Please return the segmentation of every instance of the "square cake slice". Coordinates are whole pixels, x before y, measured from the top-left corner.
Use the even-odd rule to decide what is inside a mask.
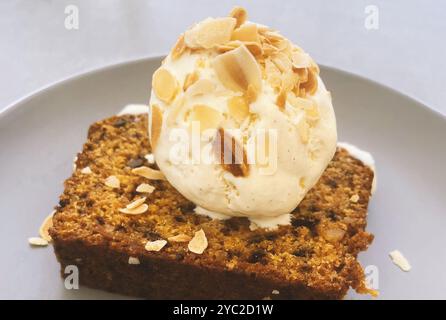
[[[150,163],[145,156],[151,152],[147,134],[147,117],[143,115],[124,115],[112,117],[94,124],[89,129],[87,141],[77,159],[75,172],[64,182],[65,189],[56,208],[50,233],[54,243],[54,249],[63,271],[66,265],[76,265],[79,269],[80,284],[126,295],[155,299],[257,299],[268,298],[291,299],[342,299],[350,287],[361,293],[372,292],[366,288],[363,270],[357,259],[358,253],[366,249],[373,239],[373,235],[365,231],[368,205],[373,179],[373,171],[340,147],[322,177],[292,214],[292,224],[270,231],[262,229],[250,231],[248,219],[232,218],[228,220],[214,220],[194,213],[195,206],[175,190],[167,181],[149,179],[135,173],[135,168],[145,166],[157,170],[156,164]],[[124,210],[130,204],[139,199],[141,210]],[[203,252],[193,246],[207,242]],[[205,237],[194,242],[188,243],[194,235]]]

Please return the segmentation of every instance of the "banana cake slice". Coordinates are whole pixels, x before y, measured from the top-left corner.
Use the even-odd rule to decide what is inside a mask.
[[[257,229],[251,232],[247,218],[233,218],[226,220],[215,220],[194,213],[195,205],[186,199],[165,180],[153,160],[147,134],[147,115],[120,115],[93,124],[88,131],[88,138],[77,158],[72,176],[66,180],[49,232],[53,240],[55,253],[63,271],[66,265],[76,265],[79,269],[79,282],[84,285],[122,294],[153,299],[258,299],[267,298],[292,299],[342,299],[351,287],[361,293],[372,292],[366,288],[363,269],[357,259],[358,253],[366,249],[373,239],[373,235],[365,231],[368,205],[374,173],[370,168],[350,155],[345,149],[339,148],[320,180],[292,213],[292,224],[273,231]]]

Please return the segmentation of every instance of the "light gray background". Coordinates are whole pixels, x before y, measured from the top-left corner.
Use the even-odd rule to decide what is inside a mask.
[[[446,80],[446,45],[444,39],[446,28],[446,2],[435,0],[367,0],[241,1],[167,0],[150,1],[146,0],[7,0],[0,2],[0,110],[21,97],[41,87],[78,73],[121,61],[167,52],[182,31],[194,22],[209,16],[225,16],[236,3],[247,7],[251,19],[274,27],[309,52],[319,63],[343,69],[378,81],[424,102],[436,110],[446,114],[446,91],[444,87]],[[80,17],[80,30],[65,30],[65,7],[70,4],[78,5]],[[368,30],[364,27],[365,9],[368,5],[378,5],[380,17],[380,29]]]

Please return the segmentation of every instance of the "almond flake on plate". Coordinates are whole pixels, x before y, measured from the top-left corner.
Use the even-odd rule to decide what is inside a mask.
[[[149,184],[143,183],[144,184],[140,184],[136,189],[137,192],[142,193],[152,193],[155,189],[155,187]]]
[[[129,257],[128,262],[128,264],[133,265],[138,265],[140,264],[140,260],[136,257]]]
[[[33,246],[46,246],[48,245],[48,241],[42,238],[38,237],[32,237],[28,239],[29,244]]]
[[[91,174],[92,172],[91,168],[88,166],[84,168],[81,170],[82,175],[83,174]]]
[[[164,175],[161,171],[157,170],[144,166],[140,167],[139,167],[132,170],[132,173],[136,174],[145,178],[153,180],[165,180],[165,176]]]
[[[111,188],[120,188],[120,182],[118,178],[116,176],[112,175],[105,179],[105,185]]]
[[[197,254],[202,254],[207,247],[208,246],[208,242],[205,234],[202,228],[199,231],[195,232],[194,236],[189,243],[188,246],[189,251],[190,251]]]
[[[165,240],[156,240],[154,241],[148,241],[145,246],[145,249],[148,251],[160,251],[167,243],[167,241]]]
[[[169,241],[174,242],[189,242],[192,238],[189,236],[185,234],[178,234],[180,235],[173,236],[168,238]]]
[[[409,262],[403,255],[400,251],[396,250],[389,252],[389,255],[393,263],[398,266],[401,270],[407,272],[411,270],[411,266]]]
[[[39,229],[39,233],[40,237],[48,242],[51,242],[52,240],[51,236],[49,234],[48,229],[52,227],[53,223],[52,219],[54,214],[56,211],[54,210],[51,214],[46,217]]]

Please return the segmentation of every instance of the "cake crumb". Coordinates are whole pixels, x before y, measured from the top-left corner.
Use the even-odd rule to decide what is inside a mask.
[[[350,201],[354,203],[357,203],[359,199],[359,195],[355,194],[356,195],[351,196]]]
[[[393,263],[397,266],[403,271],[407,272],[411,270],[411,266],[409,262],[403,255],[400,251],[396,250],[394,250],[390,252],[389,255]]]
[[[83,174],[91,174],[92,172],[91,168],[88,166],[84,168],[81,170],[82,175]]]
[[[38,237],[30,237],[28,240],[29,244],[32,246],[46,246],[48,245],[48,241],[42,238]]]
[[[140,264],[140,260],[136,257],[129,257],[128,262],[128,264],[133,265],[138,265]]]

